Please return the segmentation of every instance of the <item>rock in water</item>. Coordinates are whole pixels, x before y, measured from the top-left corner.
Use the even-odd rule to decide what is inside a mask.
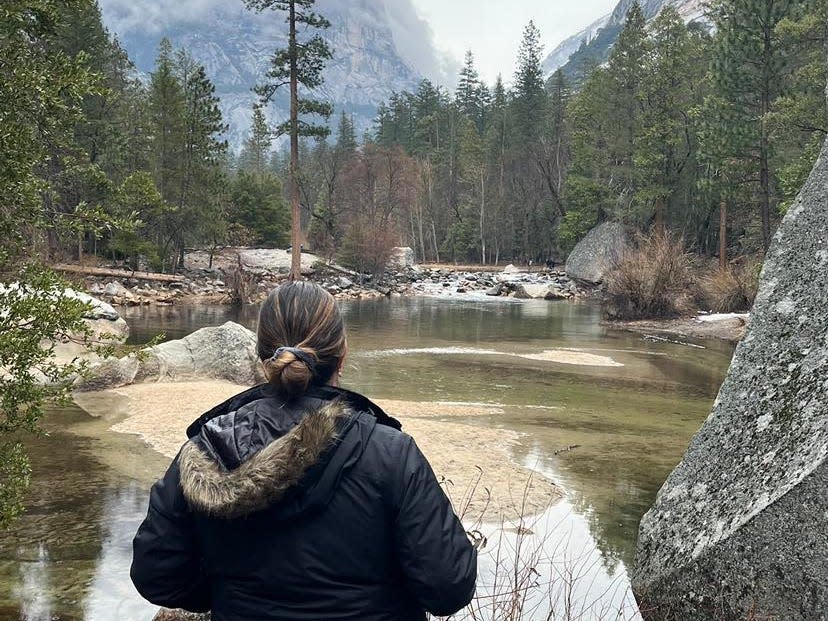
[[[79,391],[105,390],[135,383],[154,381],[177,381],[189,379],[220,379],[243,385],[254,385],[265,380],[256,351],[256,335],[246,328],[233,322],[228,322],[221,326],[202,328],[182,339],[169,341],[142,351],[140,356],[131,355],[120,359],[108,359],[91,368],[92,375],[74,387]]]
[[[550,288],[548,284],[530,284],[518,283],[515,287],[514,297],[518,299],[546,299],[546,297],[550,292]]]
[[[141,363],[136,381],[176,380],[198,378],[209,378],[220,379],[244,385],[253,385],[262,379],[259,360],[256,354],[256,335],[246,328],[234,322],[227,322],[221,326],[202,328],[180,340],[169,341],[149,349]]]
[[[602,282],[606,274],[617,265],[624,253],[629,247],[629,232],[622,224],[613,222],[606,222],[592,229],[575,247],[569,256],[566,263],[566,275],[573,279],[594,284]]]
[[[740,620],[744,619],[825,620],[828,614],[828,355],[828,141],[807,183],[784,219],[767,258],[749,328],[738,349],[711,414],[692,441],[685,456],[660,490],[653,508],[642,519],[632,585],[647,619]]]

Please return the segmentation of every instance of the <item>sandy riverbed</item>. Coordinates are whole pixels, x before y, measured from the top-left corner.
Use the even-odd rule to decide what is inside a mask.
[[[473,424],[473,417],[499,413],[498,408],[481,404],[430,403],[378,400],[378,404],[402,422],[404,431],[413,436],[441,480],[457,511],[470,522],[482,517],[488,522],[516,518],[521,506],[526,514],[537,514],[561,497],[560,490],[549,480],[514,461],[509,450],[510,445],[521,441],[515,432]],[[113,426],[113,431],[138,435],[156,450],[170,458],[176,454],[185,439],[185,429],[196,417],[216,404],[242,391],[244,387],[222,381],[199,381],[195,382],[139,384],[101,392],[76,395],[78,404],[92,414],[111,414],[114,403],[125,418]]]

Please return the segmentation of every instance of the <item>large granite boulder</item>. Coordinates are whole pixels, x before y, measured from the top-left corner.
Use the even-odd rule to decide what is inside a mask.
[[[566,275],[575,280],[593,284],[601,283],[607,273],[615,267],[630,246],[630,235],[628,229],[620,223],[606,222],[595,227],[577,244],[568,257],[566,264]]]
[[[403,269],[409,267],[414,267],[416,264],[415,254],[413,249],[409,247],[394,247],[388,261],[388,266],[394,269]]]
[[[260,362],[256,353],[256,335],[243,326],[233,322],[228,322],[221,326],[203,328],[182,339],[169,341],[123,358],[106,360],[92,368],[92,375],[77,385],[75,390],[84,391],[110,389],[134,383],[158,381],[178,381],[192,379],[220,379],[243,385],[254,385],[264,380]]]
[[[640,528],[633,587],[647,619],[740,620],[746,619],[821,620],[828,618],[828,364],[828,146],[827,142],[809,179],[781,225],[766,260],[751,321],[709,418],[693,439],[683,459],[660,490],[653,508],[644,516]]]
[[[563,300],[571,296],[568,292],[564,292],[554,287],[547,283],[534,284],[524,283],[518,283],[514,285],[514,292],[513,297],[519,299]]]

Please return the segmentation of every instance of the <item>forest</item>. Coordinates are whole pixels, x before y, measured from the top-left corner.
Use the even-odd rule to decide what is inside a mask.
[[[333,116],[332,131],[301,139],[297,180],[306,248],[364,271],[380,271],[393,245],[411,246],[419,261],[496,264],[505,262],[561,260],[592,226],[607,220],[622,222],[640,231],[668,231],[681,238],[689,251],[722,259],[763,253],[782,214],[805,180],[828,128],[824,99],[826,27],[825,1],[717,0],[709,6],[710,25],[686,23],[670,5],[648,24],[636,3],[605,65],[583,57],[577,75],[543,75],[541,34],[531,22],[524,31],[514,75],[488,86],[480,80],[470,50],[453,93],[424,79],[414,92],[394,93],[378,111],[374,127],[360,135],[344,111]],[[44,161],[37,168],[38,183],[44,183],[42,226],[45,251],[52,257],[102,256],[161,271],[177,271],[186,248],[214,248],[225,245],[287,246],[290,222],[285,193],[290,182],[288,153],[258,106],[242,152],[234,153],[223,140],[225,126],[210,78],[188,52],[163,39],[152,74],[140,76],[115,36],[105,29],[96,3],[57,3],[54,23],[40,36],[45,50],[62,58],[86,90],[73,86],[74,100],[63,101],[61,122],[71,125],[62,140],[43,141]]]

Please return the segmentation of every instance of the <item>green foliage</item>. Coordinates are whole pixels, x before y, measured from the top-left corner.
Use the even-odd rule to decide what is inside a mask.
[[[290,84],[292,69],[294,69],[297,82],[307,91],[312,93],[323,84],[322,71],[326,61],[333,57],[330,47],[320,34],[316,34],[301,42],[298,37],[298,29],[304,32],[310,29],[326,29],[330,27],[330,22],[312,10],[317,0],[243,0],[247,8],[259,12],[270,10],[288,13],[286,20],[290,25],[291,16],[294,16],[296,32],[290,35],[287,47],[278,49],[274,52],[267,75],[268,81],[256,87],[256,91],[264,103],[270,102],[281,88]],[[326,119],[330,117],[332,109],[329,103],[307,96],[302,96],[296,101],[299,115],[296,131],[299,136],[327,136],[329,132],[328,126],[306,121],[303,116],[317,116]],[[290,134],[293,129],[291,119],[274,128],[274,136]]]
[[[289,214],[282,195],[282,185],[274,174],[257,175],[242,170],[237,176],[232,185],[231,202],[229,213],[230,221],[244,227],[250,232],[254,244],[270,247],[284,246],[288,243],[290,226]]]
[[[73,332],[82,332],[82,314],[88,309],[82,303],[59,294],[65,286],[55,275],[36,265],[38,241],[43,229],[62,225],[61,221],[51,222],[43,198],[48,189],[48,181],[39,174],[51,150],[71,144],[73,125],[79,118],[84,97],[94,92],[96,81],[84,66],[84,56],[73,58],[54,48],[61,12],[87,3],[55,0],[12,0],[3,4],[0,22],[0,71],[3,77],[0,101],[0,190],[4,203],[0,215],[0,282],[0,347],[0,473],[0,529],[8,525],[21,511],[30,471],[20,433],[35,432],[46,401],[66,398],[69,379],[79,370],[77,365],[60,366],[53,361],[51,343]],[[78,218],[86,213],[81,202],[74,207]]]
[[[0,384],[0,529],[5,528],[22,511],[25,491],[28,485],[29,464],[20,439],[23,434],[39,432],[38,422],[46,402],[66,402],[73,379],[85,369],[83,363],[73,361],[68,363],[55,361],[54,343],[71,338],[83,342],[90,337],[82,318],[89,308],[83,302],[63,294],[65,282],[47,270],[33,265],[18,273],[18,281],[0,286],[0,307],[3,311],[0,321],[0,366],[4,371]]]
[[[238,168],[260,176],[265,174],[268,168],[270,153],[273,139],[261,106],[257,105],[253,107],[253,115],[250,133],[243,146],[238,162]]]

